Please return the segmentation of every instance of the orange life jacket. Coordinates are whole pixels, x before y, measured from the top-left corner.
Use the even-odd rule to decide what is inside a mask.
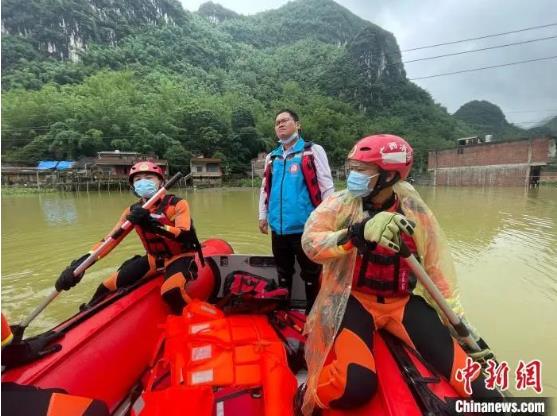
[[[243,315],[225,316],[223,312],[213,305],[195,299],[184,308],[182,316],[167,316],[165,332],[160,341],[161,350],[156,353],[156,363],[150,371],[144,392],[131,409],[132,416],[178,415],[187,414],[205,416],[217,414],[215,407],[219,390],[228,388],[257,390],[262,407],[260,414],[272,416],[292,416],[292,402],[296,388],[296,379],[289,369],[284,346],[265,316]],[[170,375],[166,384],[160,382],[167,375],[170,369]]]
[[[7,320],[3,314],[1,314],[1,343],[2,347],[9,344],[12,340],[13,339],[13,335],[10,327]]]
[[[307,188],[313,206],[316,207],[321,203],[322,197],[318,182],[316,167],[315,167],[313,151],[311,150],[312,142],[305,142],[304,149],[302,154],[301,169],[305,184]],[[265,179],[265,190],[266,196],[265,203],[268,209],[272,180],[272,165],[273,161],[276,156],[272,156],[265,167],[264,175]]]
[[[137,225],[134,227],[140,238],[147,252],[157,258],[170,258],[178,254],[190,252],[195,252],[199,250],[200,245],[196,235],[192,219],[190,228],[190,232],[186,232],[184,237],[178,239],[156,233]],[[166,195],[156,209],[151,214],[162,226],[166,225],[170,226],[174,226],[174,222],[169,218],[168,213],[169,208],[175,206],[181,199],[173,195]]]
[[[407,263],[399,254],[380,246],[376,246],[374,250],[368,249],[357,256],[352,281],[352,287],[358,291],[384,297],[398,297],[407,295],[412,291],[416,284],[416,279]],[[414,255],[417,255],[417,248],[413,238],[402,232],[400,234],[402,240]],[[397,199],[390,211],[399,211],[399,201]]]

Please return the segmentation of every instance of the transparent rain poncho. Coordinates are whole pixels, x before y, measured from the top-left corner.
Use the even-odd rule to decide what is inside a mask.
[[[345,190],[329,195],[313,212],[306,223],[302,239],[302,247],[310,259],[323,265],[321,288],[306,323],[305,332],[308,336],[305,353],[308,369],[307,388],[302,409],[305,416],[310,416],[315,405],[319,403],[316,391],[318,378],[340,326],[351,290],[352,278],[357,253],[357,249],[345,250],[338,245],[339,238],[343,238],[349,225],[362,221],[365,217],[362,208],[362,199],[353,197],[349,191]],[[416,223],[414,238],[420,262],[457,315],[462,317],[463,313],[456,282],[456,274],[446,238],[433,214],[413,187],[408,182],[397,182],[393,188],[400,201],[402,210],[405,216]],[[419,281],[413,293],[424,297],[438,312],[443,321],[447,322],[436,304],[431,298]],[[475,330],[471,328],[474,338],[479,338]]]

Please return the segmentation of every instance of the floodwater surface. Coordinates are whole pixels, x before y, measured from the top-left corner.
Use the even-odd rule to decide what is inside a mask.
[[[557,223],[557,187],[528,190],[520,188],[441,188],[425,187],[418,190],[434,212],[448,237],[459,276],[462,302],[468,318],[496,352],[499,359],[507,361],[511,370],[511,384],[514,384],[514,372],[520,360],[541,359],[543,366],[543,396],[557,396]],[[12,323],[19,322],[51,291],[58,275],[70,262],[85,253],[111,229],[125,207],[134,202],[133,196],[125,192],[38,194],[2,197],[2,264],[2,309]],[[259,233],[257,225],[258,193],[256,189],[179,191],[177,194],[188,199],[200,239],[218,237],[227,240],[237,253],[270,254],[270,237]],[[91,268],[77,287],[60,295],[31,325],[29,333],[47,329],[76,312],[79,305],[88,300],[98,284],[128,258],[143,251],[136,234],[131,234],[112,253]],[[532,395],[531,390],[517,394]]]

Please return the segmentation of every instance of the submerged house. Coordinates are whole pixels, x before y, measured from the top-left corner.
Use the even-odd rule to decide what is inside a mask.
[[[222,182],[223,174],[221,166],[222,160],[217,158],[192,157],[190,160],[190,169],[192,181],[194,186],[202,185],[203,186],[222,186]]]
[[[116,151],[104,151],[98,152],[96,158],[82,158],[77,164],[77,168],[89,175],[91,173],[100,176],[109,176],[113,178],[127,178],[130,168],[137,162],[143,160],[149,160],[159,165],[165,174],[168,170],[168,164],[166,160],[159,159],[153,156],[141,154],[137,152],[127,152],[115,150]]]
[[[428,152],[428,171],[432,176],[434,185],[461,186],[521,186],[536,185],[541,182],[557,181],[557,157],[556,139],[551,136],[517,140],[492,141],[490,136],[484,138],[476,137],[458,139],[456,148],[452,149]]]
[[[30,166],[8,166],[2,165],[1,171],[2,185],[33,186],[41,186],[58,183],[60,177],[73,172],[76,162],[72,161],[39,161],[38,165],[34,167]]]

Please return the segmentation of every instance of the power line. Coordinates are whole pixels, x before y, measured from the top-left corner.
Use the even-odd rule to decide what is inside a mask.
[[[557,23],[551,23],[551,24],[529,27],[512,31],[505,32],[477,37],[442,43],[436,44],[417,47],[409,49],[403,50],[400,52],[406,52],[436,47],[446,45],[456,44],[474,40],[478,40],[487,38],[500,36],[532,30],[554,26],[557,26]]]
[[[516,45],[531,43],[546,40],[557,38],[557,35],[549,37],[539,38],[530,40],[511,43],[507,44],[488,47],[477,49],[446,54],[435,56],[416,59],[412,60],[404,61],[402,62],[406,64],[420,61],[431,60],[446,57],[459,55],[494,49],[503,48]]]
[[[437,77],[453,75],[462,73],[478,71],[482,70],[515,65],[532,62],[547,60],[553,59],[557,58],[557,56],[546,57],[540,58],[521,61],[514,62],[503,64],[484,67],[474,68],[457,71],[453,72],[437,74],[426,76],[421,77],[409,78],[410,81],[419,80],[433,78]]]
[[[539,120],[537,121],[513,121],[510,123],[515,124],[531,124],[546,123],[551,120]]]
[[[540,112],[557,112],[557,109],[545,109],[543,110],[511,110],[504,112],[505,114],[510,113],[521,113]]]

